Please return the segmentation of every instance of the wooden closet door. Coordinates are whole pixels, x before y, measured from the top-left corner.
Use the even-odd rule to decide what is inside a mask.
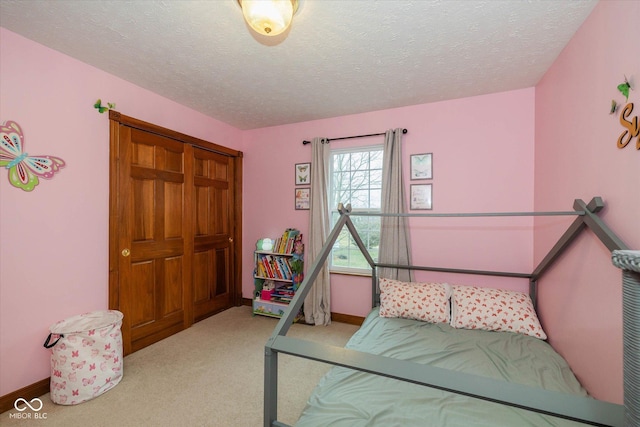
[[[119,222],[119,273],[120,309],[124,312],[123,327],[125,353],[132,352],[158,341],[183,329],[191,324],[189,285],[191,279],[191,256],[189,249],[191,222],[184,208],[187,196],[187,186],[185,182],[185,149],[191,151],[191,147],[178,141],[141,130],[121,125],[119,131]]]
[[[193,288],[194,319],[197,321],[233,305],[234,275],[231,266],[235,265],[233,251],[234,210],[235,206],[234,193],[234,163],[232,158],[202,149],[194,147],[193,173],[194,229]]]
[[[242,169],[242,152],[132,118],[110,110],[110,122],[109,300],[109,308],[122,311],[124,315],[122,329],[124,353],[128,354],[191,326],[196,321],[241,303]]]

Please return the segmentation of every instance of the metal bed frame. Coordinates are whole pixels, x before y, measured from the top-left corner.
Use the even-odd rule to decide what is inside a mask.
[[[627,404],[640,398],[640,360],[636,360],[629,354],[633,351],[637,359],[640,336],[640,281],[636,276],[636,283],[628,286],[635,292],[635,300],[627,299],[627,293],[623,293],[623,305],[632,307],[624,310],[624,383],[625,406],[589,398],[581,397],[502,381],[363,352],[287,337],[288,332],[322,266],[325,262],[341,230],[346,226],[372,269],[372,306],[376,306],[380,300],[377,291],[377,268],[384,267],[456,273],[528,278],[530,282],[530,293],[535,304],[537,280],[584,229],[589,228],[611,252],[629,249],[596,214],[605,206],[600,197],[595,197],[587,204],[578,198],[574,202],[574,211],[449,214],[358,214],[350,212],[350,207],[338,206],[340,217],[291,302],[288,309],[279,321],[265,346],[264,383],[264,426],[288,427],[277,419],[278,389],[278,355],[281,353],[357,370],[516,407],[597,426],[638,427],[640,418],[640,408],[637,403]],[[350,219],[350,215],[426,217],[537,216],[576,215],[575,219],[534,271],[530,274],[493,271],[469,270],[376,263],[369,254]],[[638,381],[626,381],[630,375]]]

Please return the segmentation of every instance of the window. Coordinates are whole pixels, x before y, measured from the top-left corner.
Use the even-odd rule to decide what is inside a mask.
[[[334,226],[339,216],[337,209],[338,203],[351,204],[352,212],[360,212],[379,213],[381,209],[383,152],[383,146],[377,146],[332,150],[330,160],[330,188],[329,200],[331,225]],[[354,241],[347,228],[343,228],[333,248],[330,260],[330,271],[369,274],[371,270],[369,265]],[[373,259],[377,261],[380,236],[380,217],[363,217],[351,217],[355,227]]]

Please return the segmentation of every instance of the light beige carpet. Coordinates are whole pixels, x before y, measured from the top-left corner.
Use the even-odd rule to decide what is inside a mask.
[[[92,400],[75,406],[54,405],[47,394],[41,397],[44,407],[39,411],[40,419],[33,420],[10,418],[14,410],[0,414],[0,425],[4,427],[51,426],[79,427],[118,426],[182,426],[258,427],[263,425],[263,392],[264,346],[278,320],[261,316],[252,316],[250,307],[243,306],[233,308],[197,323],[188,329],[124,358],[124,378],[115,388]],[[320,363],[280,354],[278,416],[279,421],[294,425],[317,381],[331,367]],[[356,330],[356,326],[334,322],[326,327],[294,324],[287,336],[299,337],[342,347]]]

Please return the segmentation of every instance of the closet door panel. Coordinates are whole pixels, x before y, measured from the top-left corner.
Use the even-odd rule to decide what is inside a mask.
[[[183,290],[181,287],[169,285],[162,288],[162,303],[160,306],[162,310],[160,316],[164,318],[171,315],[181,315],[183,304]],[[181,256],[164,258],[164,284],[183,283],[183,257]]]
[[[214,296],[226,296],[229,292],[228,284],[230,280],[229,274],[231,269],[218,267],[214,270],[215,274],[214,283]],[[227,248],[215,250],[215,266],[225,266],[229,265],[230,256],[230,252]]]
[[[132,328],[137,328],[146,324],[153,322],[155,318],[155,284],[156,280],[155,275],[155,260],[132,263],[132,282],[136,284],[128,289],[131,298],[130,324]]]
[[[155,210],[153,210],[155,189],[155,180],[134,179],[132,183],[133,191],[133,223],[132,236],[133,242],[140,242],[154,239],[154,226]]]
[[[232,261],[231,254],[232,240],[230,215],[233,211],[232,184],[230,170],[231,161],[229,157],[196,148],[194,148],[194,169],[193,173],[194,191],[194,251],[196,262],[194,262],[194,317],[196,321],[232,305],[232,296],[230,290],[233,286],[230,268]]]
[[[195,304],[207,302],[211,297],[209,283],[210,270],[213,268],[213,261],[211,260],[210,253],[206,251],[194,253],[193,271],[194,293],[194,300]]]
[[[165,182],[164,196],[164,233],[165,239],[183,239],[183,206],[184,202],[183,187],[183,183]]]
[[[185,207],[184,144],[155,134],[122,126],[119,147],[122,159],[120,173],[121,212],[120,245],[124,248],[120,260],[122,298],[126,298],[126,303],[122,305],[125,316],[122,330],[129,329],[132,352],[182,329],[187,321],[183,292],[186,285],[184,266],[185,242]]]

